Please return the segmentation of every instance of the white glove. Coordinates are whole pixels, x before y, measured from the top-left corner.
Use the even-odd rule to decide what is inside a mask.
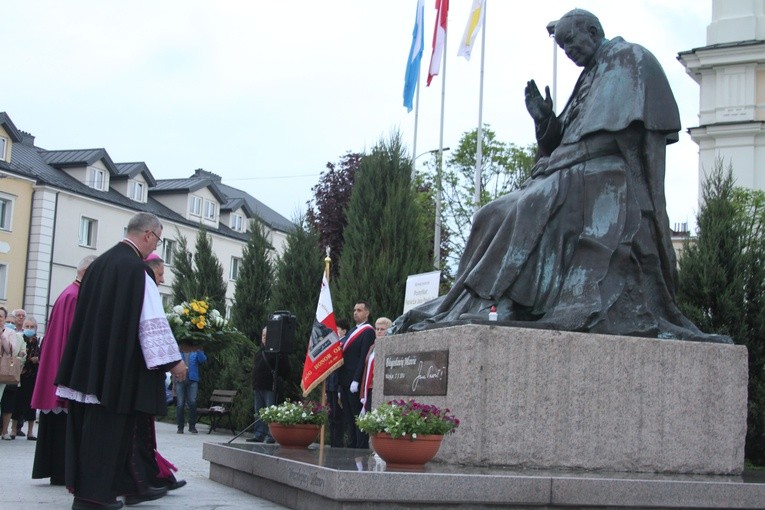
[[[359,383],[355,381],[353,381],[350,386],[350,392],[353,393],[357,393],[359,389]]]

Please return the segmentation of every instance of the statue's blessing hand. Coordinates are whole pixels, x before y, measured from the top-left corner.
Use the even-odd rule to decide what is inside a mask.
[[[543,98],[534,80],[529,80],[525,89],[525,101],[527,109],[532,118],[538,123],[540,123],[547,119],[552,113],[552,99],[550,93],[549,86],[545,87],[546,97]]]

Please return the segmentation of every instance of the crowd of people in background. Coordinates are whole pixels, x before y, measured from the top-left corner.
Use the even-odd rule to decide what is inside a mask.
[[[0,413],[2,418],[0,436],[1,440],[11,440],[21,437],[32,441],[36,441],[35,430],[36,412],[31,406],[32,394],[35,386],[40,358],[41,344],[42,339],[37,337],[37,320],[33,317],[27,315],[24,309],[15,309],[9,313],[6,308],[0,306],[0,316],[3,322],[3,331],[1,337],[3,353],[9,353],[23,365],[19,384],[6,384],[0,385]],[[26,434],[23,430],[25,423],[27,425]]]
[[[121,508],[122,503],[114,497],[125,495],[126,505],[156,499],[185,484],[166,469],[173,466],[157,452],[153,418],[165,408],[155,398],[154,385],[165,385],[163,374],[169,370],[176,401],[177,433],[196,432],[196,413],[200,366],[208,360],[203,350],[178,350],[163,311],[156,286],[164,282],[164,261],[153,252],[161,241],[161,224],[155,216],[141,213],[130,220],[125,239],[102,256],[86,256],[77,267],[77,277],[61,294],[51,309],[44,338],[38,335],[38,321],[21,309],[9,310],[0,306],[0,346],[23,366],[18,384],[0,384],[1,439],[10,441],[20,437],[37,442],[32,478],[49,478],[52,485],[67,485],[75,496],[73,508]],[[383,316],[370,325],[371,305],[361,300],[353,308],[353,327],[344,318],[337,321],[337,330],[343,350],[343,365],[328,378],[326,386],[330,417],[329,430],[331,447],[368,448],[369,437],[356,427],[355,417],[372,409],[375,339],[387,334],[391,321]],[[268,329],[263,327],[259,349],[255,352],[252,381],[255,413],[285,398],[283,388],[291,373],[288,353],[268,351]],[[256,420],[250,442],[274,443],[266,424]],[[122,355],[99,358],[102,347],[119,351]],[[132,473],[122,473],[117,467],[129,461],[137,467]],[[115,321],[121,325],[119,337],[113,337]],[[123,337],[126,330],[132,336],[127,343]],[[39,419],[38,436],[34,431]]]

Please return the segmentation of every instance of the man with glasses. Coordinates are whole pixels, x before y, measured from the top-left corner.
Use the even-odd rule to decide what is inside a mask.
[[[125,504],[131,505],[160,498],[167,493],[167,487],[154,487],[149,483],[157,477],[158,469],[154,455],[153,416],[167,414],[164,387],[165,372],[169,370],[176,379],[186,379],[187,370],[164,313],[159,290],[143,260],[161,243],[162,224],[154,214],[138,213],[129,221],[125,238],[94,261],[83,278],[72,325],[56,379],[57,395],[69,400],[66,446],[66,485],[74,492],[73,510],[98,508],[119,509],[124,504],[115,497],[125,495]]]
[[[163,239],[157,234],[152,230],[146,231],[149,232],[157,239],[156,247],[162,245],[163,241]]]

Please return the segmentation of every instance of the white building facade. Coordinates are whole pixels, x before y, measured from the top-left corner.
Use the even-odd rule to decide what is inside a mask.
[[[720,159],[725,168],[732,167],[736,185],[758,190],[765,190],[765,0],[712,0],[712,20],[707,29],[707,46],[680,53],[678,57],[688,73],[700,86],[699,126],[688,129],[691,137],[699,146],[699,195],[706,175]]]
[[[0,299],[0,304],[9,308],[23,308],[38,319],[43,330],[51,307],[62,290],[73,281],[79,261],[87,255],[99,255],[123,239],[128,220],[138,212],[152,212],[162,220],[164,242],[157,252],[166,262],[165,283],[159,287],[165,304],[172,302],[173,260],[172,252],[181,236],[186,238],[189,251],[193,254],[199,229],[203,227],[211,239],[213,252],[223,267],[223,277],[227,284],[227,311],[233,302],[237,273],[243,249],[249,238],[250,221],[258,217],[263,223],[275,257],[283,253],[292,223],[245,192],[223,184],[221,177],[200,169],[188,178],[156,180],[144,163],[114,163],[104,149],[49,151],[36,146],[34,137],[22,131],[18,137],[4,137],[10,164],[0,165],[0,177],[7,177],[1,183],[25,180],[31,184],[31,202],[16,201],[13,213],[17,218],[29,218],[27,232],[8,232],[11,239],[29,238],[27,243],[8,243],[19,249],[4,265],[24,274],[24,279],[9,281],[15,287],[22,285],[23,289],[15,293],[6,292],[8,300]],[[26,254],[20,255],[21,244],[26,244]],[[0,113],[11,124],[7,114]]]

